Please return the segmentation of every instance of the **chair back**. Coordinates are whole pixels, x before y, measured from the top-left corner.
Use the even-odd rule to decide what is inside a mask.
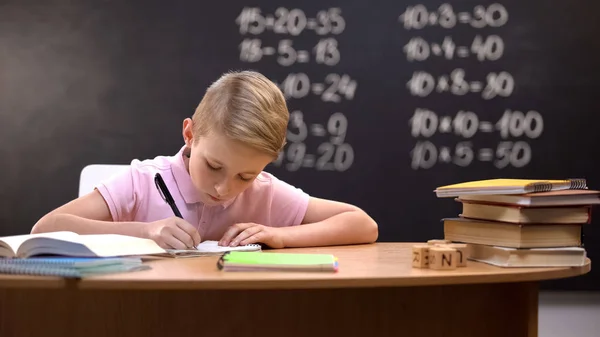
[[[112,164],[92,164],[83,168],[80,175],[79,190],[79,197],[93,191],[95,185],[101,181],[121,172],[126,169],[130,165]]]

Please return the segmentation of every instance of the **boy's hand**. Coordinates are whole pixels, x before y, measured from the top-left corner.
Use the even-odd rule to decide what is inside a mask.
[[[263,243],[272,248],[284,248],[283,240],[280,228],[266,226],[254,223],[239,223],[229,227],[219,242],[219,246],[229,246],[234,247],[240,245],[245,245],[255,243]]]
[[[171,217],[166,219],[155,221],[146,225],[145,236],[155,241],[160,246],[165,249],[188,249],[193,248],[201,242],[201,237],[197,230],[190,224],[184,220],[178,217]]]

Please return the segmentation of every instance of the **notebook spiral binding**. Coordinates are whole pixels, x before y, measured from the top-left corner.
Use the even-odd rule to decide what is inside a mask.
[[[537,182],[530,185],[530,192],[535,192],[533,193],[551,191],[553,187],[553,184],[549,182]],[[569,185],[567,188],[572,190],[579,189],[579,190],[583,189],[587,189],[587,184],[586,179],[582,178],[571,178],[573,179],[568,179]]]
[[[587,189],[587,184],[586,179],[580,178],[572,178],[574,179],[569,179],[570,183],[570,189]]]
[[[224,253],[220,256],[220,257],[217,262],[217,267],[219,270],[223,270],[224,266],[224,260],[225,256],[229,254],[230,253],[229,251]]]
[[[23,265],[0,265],[0,273],[5,274],[18,274],[22,275],[45,276],[56,276],[70,278],[80,278],[82,277],[81,273],[75,270],[67,268],[56,268],[45,266]]]
[[[540,183],[533,183],[531,186],[531,187],[530,191],[534,193],[542,192],[551,191],[552,187],[552,184],[550,183],[544,183],[538,182]]]

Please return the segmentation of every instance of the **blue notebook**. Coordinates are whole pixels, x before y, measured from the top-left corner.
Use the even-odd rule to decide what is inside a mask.
[[[35,258],[8,258],[0,259],[0,274],[15,274],[28,275],[51,276],[56,276],[68,278],[82,278],[87,276],[114,273],[136,271],[150,269],[148,265],[142,264],[141,258],[84,258],[62,257],[37,257]]]

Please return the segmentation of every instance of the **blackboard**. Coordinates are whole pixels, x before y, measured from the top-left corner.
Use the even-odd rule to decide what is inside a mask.
[[[380,225],[380,241],[422,241],[443,236],[441,218],[458,215],[461,206],[450,199],[437,199],[432,191],[437,186],[469,180],[499,177],[536,178],[585,177],[592,188],[600,188],[599,157],[595,147],[600,144],[598,87],[600,51],[598,40],[600,4],[590,1],[389,1],[132,1],[46,1],[0,1],[0,155],[3,160],[0,195],[0,235],[25,233],[47,211],[77,196],[80,169],[91,163],[127,164],[133,159],[173,153],[181,147],[181,121],[192,114],[206,87],[227,70],[258,69],[279,85],[286,95],[292,116],[285,153],[267,170],[314,195],[354,203],[369,212]],[[587,276],[544,284],[554,289],[600,290],[600,273],[594,270]],[[585,227],[585,242],[590,258],[600,257],[598,219]]]

